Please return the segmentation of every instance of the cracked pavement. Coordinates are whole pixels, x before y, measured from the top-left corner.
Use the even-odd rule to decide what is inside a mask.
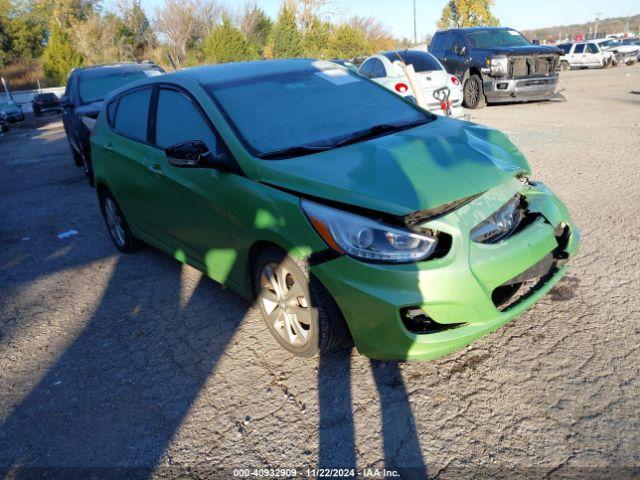
[[[292,358],[272,340],[257,311],[233,293],[150,247],[130,256],[119,255],[109,241],[94,194],[72,162],[59,118],[30,119],[0,140],[0,472],[10,478],[27,478],[43,471],[50,478],[86,478],[91,470],[96,478],[230,478],[233,468],[296,468],[302,473],[306,467],[391,468],[406,478],[578,478],[601,477],[632,478],[640,475],[640,393],[638,341],[640,337],[640,242],[637,212],[640,201],[640,96],[630,93],[640,86],[640,65],[607,70],[562,72],[559,90],[568,101],[499,106],[472,112],[472,120],[504,130],[532,163],[533,178],[542,180],[565,201],[583,235],[583,247],[564,280],[527,313],[461,351],[428,363],[373,362],[353,351],[312,359]],[[57,235],[73,228],[80,234],[60,240]]]

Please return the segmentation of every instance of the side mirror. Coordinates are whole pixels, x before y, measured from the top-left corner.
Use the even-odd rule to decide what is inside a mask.
[[[67,108],[71,107],[71,104],[69,100],[68,96],[64,95],[60,97],[60,104],[62,108]]]
[[[218,154],[211,152],[204,142],[200,140],[195,141],[188,141],[165,148],[165,152],[168,162],[172,165],[179,168],[214,168],[223,171],[229,171],[232,169],[226,153]]]

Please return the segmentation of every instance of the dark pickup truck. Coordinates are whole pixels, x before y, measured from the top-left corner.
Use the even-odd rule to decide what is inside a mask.
[[[492,103],[543,100],[549,99],[554,93],[558,78],[555,67],[562,52],[555,47],[532,44],[516,30],[500,27],[474,27],[444,30],[436,32],[429,46],[429,51],[440,60],[448,72],[457,76],[463,82],[464,106],[471,109],[482,108],[487,102]]]

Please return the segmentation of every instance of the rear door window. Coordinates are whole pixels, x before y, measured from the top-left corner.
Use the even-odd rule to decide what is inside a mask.
[[[119,100],[114,122],[114,130],[126,137],[141,141],[146,142],[147,138],[147,127],[149,106],[151,95],[151,88],[147,88],[122,95]]]
[[[200,140],[204,142],[211,151],[216,151],[217,142],[216,137],[199,110],[191,99],[182,93],[172,89],[161,89],[159,93],[156,120],[156,144],[161,148],[166,148],[184,142]]]
[[[401,53],[401,57],[405,63],[413,66],[415,71],[418,72],[437,71],[442,69],[438,61],[431,55],[425,52],[415,51],[406,51]]]
[[[430,50],[434,52],[443,52],[447,46],[449,40],[450,34],[449,32],[444,32],[442,33],[437,33],[432,41],[430,46]]]
[[[585,49],[585,45],[583,42],[582,44],[578,44],[575,46],[574,53],[578,54],[579,53],[583,53]]]

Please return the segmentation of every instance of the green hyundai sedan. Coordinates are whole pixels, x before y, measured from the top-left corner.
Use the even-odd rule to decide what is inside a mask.
[[[142,242],[158,248],[255,302],[276,342],[291,353],[306,357],[353,343],[362,354],[379,359],[431,359],[461,348],[521,314],[551,289],[565,273],[568,259],[578,251],[579,233],[562,202],[544,184],[527,179],[531,169],[523,156],[503,133],[483,126],[434,116],[375,83],[334,63],[309,60],[278,60],[201,67],[137,81],[112,93],[105,103],[91,139],[98,199],[112,240],[120,251],[130,253]]]

